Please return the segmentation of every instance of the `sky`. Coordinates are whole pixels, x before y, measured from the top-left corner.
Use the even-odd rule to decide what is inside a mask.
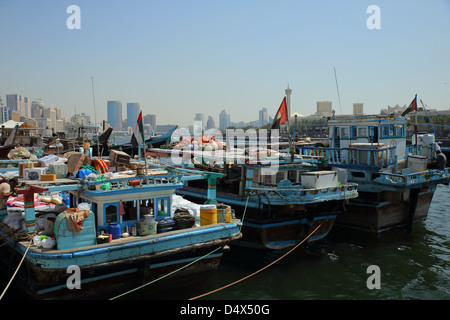
[[[373,114],[388,106],[409,105],[415,94],[431,109],[446,110],[450,109],[450,0],[372,0],[312,1],[290,0],[116,0],[70,0],[12,1],[0,0],[0,95],[6,104],[6,94],[17,93],[61,108],[63,117],[83,112],[98,121],[105,120],[107,100],[122,100],[125,120],[127,102],[139,102],[144,114],[156,114],[158,124],[192,125],[195,113],[212,114],[218,126],[220,110],[226,109],[233,121],[252,121],[257,119],[260,108],[267,108],[269,116],[274,116],[284,96],[287,85],[292,89],[291,111],[307,115],[316,113],[316,101],[332,101],[336,114],[352,114],[352,103],[363,102],[365,114]],[[72,10],[67,13],[69,5],[77,5],[80,10],[80,29],[69,29],[66,21],[75,22]],[[378,6],[379,14],[367,10],[370,5]],[[378,25],[379,29],[368,29],[368,25]],[[92,88],[93,78],[95,99]]]

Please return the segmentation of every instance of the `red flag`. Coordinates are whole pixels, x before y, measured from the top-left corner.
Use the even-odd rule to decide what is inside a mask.
[[[408,113],[412,111],[417,111],[417,95],[415,95],[415,97],[408,107],[401,115],[404,116]]]
[[[274,120],[272,124],[271,129],[279,129],[281,124],[288,121],[288,114],[286,101],[286,97],[284,97],[282,102],[275,116]]]
[[[138,145],[143,144],[145,140],[144,137],[143,121],[142,116],[142,111],[140,111],[133,133],[131,141],[131,145],[132,143],[133,147],[137,147]]]

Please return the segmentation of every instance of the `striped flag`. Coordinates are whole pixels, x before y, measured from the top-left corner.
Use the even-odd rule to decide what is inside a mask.
[[[133,147],[137,147],[139,145],[144,143],[144,132],[143,125],[142,110],[141,110],[137,120],[137,122],[135,126],[131,140],[131,145],[132,143]]]
[[[405,116],[408,113],[412,111],[417,111],[417,95],[415,95],[415,97],[412,102],[411,102],[409,106],[401,115],[401,116]]]
[[[285,96],[276,114],[272,124],[271,129],[279,129],[281,124],[287,121],[288,121],[288,114],[286,101],[286,97]]]

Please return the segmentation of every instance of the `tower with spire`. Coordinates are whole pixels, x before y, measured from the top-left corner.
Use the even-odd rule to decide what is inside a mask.
[[[292,91],[293,90],[289,88],[289,83],[286,89],[285,88],[286,102],[288,115],[288,119],[290,117],[291,113],[291,107],[290,98]]]

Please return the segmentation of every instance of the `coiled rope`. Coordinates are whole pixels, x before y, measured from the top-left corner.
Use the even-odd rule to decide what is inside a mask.
[[[195,300],[219,291],[229,287],[245,280],[255,275],[268,268],[279,261],[285,257],[301,245],[319,229],[322,225],[321,223],[317,228],[316,228],[304,239],[298,244],[290,250],[285,254],[271,263],[255,272],[249,275],[234,282],[217,289],[201,295],[188,299],[189,300]]]

